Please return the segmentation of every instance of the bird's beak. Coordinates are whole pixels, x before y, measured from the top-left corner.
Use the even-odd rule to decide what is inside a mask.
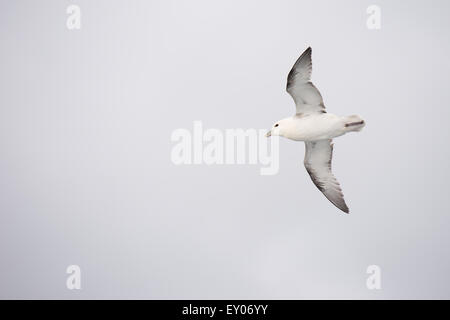
[[[266,133],[266,137],[270,137],[272,135],[271,131],[269,131]]]

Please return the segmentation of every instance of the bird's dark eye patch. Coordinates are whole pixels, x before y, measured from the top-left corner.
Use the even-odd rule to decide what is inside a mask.
[[[275,127],[278,127],[279,125],[280,124],[275,124],[274,128]]]

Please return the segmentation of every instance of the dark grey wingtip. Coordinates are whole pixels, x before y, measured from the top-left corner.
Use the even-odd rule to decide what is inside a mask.
[[[309,46],[300,56],[298,60],[299,61],[306,56],[311,56],[312,52],[312,48]]]
[[[312,58],[311,56],[312,52],[312,48],[308,47],[300,56],[295,62],[288,75],[286,89],[289,93],[289,89],[294,82],[294,78],[297,72],[296,69],[297,67],[302,61],[307,60],[310,66],[311,69],[312,67]],[[310,78],[310,74],[309,73],[308,78]],[[308,72],[311,73],[312,69]]]
[[[349,208],[346,206],[346,207],[342,209],[340,208],[344,213],[349,214],[350,212]]]
[[[337,201],[329,199],[336,207],[345,213],[348,214],[350,213],[350,211],[342,195],[342,199],[339,201]]]
[[[350,213],[350,211],[344,199],[342,199],[342,202],[338,202],[333,199],[331,199],[326,196],[331,203],[336,207],[345,213],[348,214]]]

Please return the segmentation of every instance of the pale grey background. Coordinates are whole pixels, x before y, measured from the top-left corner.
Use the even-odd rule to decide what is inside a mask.
[[[276,298],[298,299],[309,298],[450,298],[449,173],[450,29],[448,1],[213,1],[209,0],[175,1],[1,1],[0,10],[0,298]],[[259,166],[174,166],[170,159],[172,131],[177,128],[192,128],[192,121],[201,119],[206,128],[265,128],[294,112],[293,102],[284,90],[287,73],[298,55],[309,45],[313,47],[313,81],[322,92],[328,111],[343,115],[359,113],[368,121],[362,133],[346,135],[335,141],[334,171],[342,186],[352,213],[348,216],[335,209],[312,184],[302,164],[304,144],[282,140],[280,146],[281,167],[278,176],[259,176]],[[369,291],[366,287],[366,267],[372,263],[382,267],[382,291]],[[376,32],[366,29],[366,7],[375,3],[382,8],[382,29]],[[76,264],[82,268],[82,291],[66,290],[66,266]],[[70,32],[66,27],[67,5],[78,4],[82,11],[82,30]]]

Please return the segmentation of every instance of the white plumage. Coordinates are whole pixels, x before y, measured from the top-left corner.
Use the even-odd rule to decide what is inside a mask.
[[[292,140],[305,142],[305,154],[304,165],[312,180],[319,190],[337,207],[348,214],[349,210],[345,202],[342,191],[338,182],[332,173],[331,166],[333,146],[332,139],[351,131],[360,131],[365,125],[364,119],[356,115],[342,117],[327,113],[320,93],[310,80],[312,71],[311,48],[307,48],[295,63],[288,75],[286,91],[294,98],[296,106],[296,115],[283,119],[275,123],[266,136],[277,135],[282,136]]]

